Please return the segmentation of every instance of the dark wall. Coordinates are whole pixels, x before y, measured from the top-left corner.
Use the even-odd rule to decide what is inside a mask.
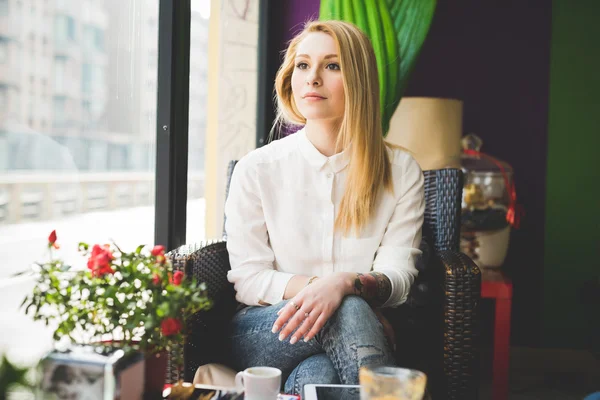
[[[512,275],[514,283],[513,329],[513,344],[538,345],[541,339],[543,280],[548,100],[551,23],[551,0],[537,0],[523,1],[440,0],[431,28],[405,95],[458,98],[464,101],[464,133],[476,132],[485,142],[482,150],[510,163],[514,168],[519,201],[525,206],[526,214],[519,230],[513,231],[505,269]],[[283,23],[278,33],[281,38],[279,51],[285,48],[285,43],[306,19],[318,15],[319,0],[290,0],[276,3]]]
[[[286,29],[281,35],[282,43],[281,49],[285,49],[285,45],[297,32],[301,31],[305,22],[318,19],[319,13],[320,0],[287,0],[281,5],[284,17],[283,19]]]
[[[544,259],[545,197],[548,114],[548,96],[551,31],[551,1],[495,1],[463,0],[459,1],[440,1],[428,36],[405,95],[458,98],[464,101],[463,133],[477,133],[484,141],[483,151],[506,161],[514,167],[518,199],[524,206],[526,213],[519,230],[512,230],[509,251],[504,268],[512,277],[514,285],[513,312],[513,344],[535,346],[541,341]]]

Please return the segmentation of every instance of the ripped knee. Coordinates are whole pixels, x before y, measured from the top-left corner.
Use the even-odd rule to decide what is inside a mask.
[[[356,361],[359,367],[370,365],[381,365],[386,363],[387,359],[386,353],[381,349],[377,346],[368,344],[364,345],[360,345],[352,344],[350,347],[352,351],[356,358]]]

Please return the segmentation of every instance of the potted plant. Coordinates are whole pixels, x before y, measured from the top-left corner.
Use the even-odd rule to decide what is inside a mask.
[[[49,261],[36,264],[37,280],[32,292],[24,300],[21,307],[36,320],[42,320],[53,327],[55,341],[67,340],[79,344],[98,344],[118,346],[126,350],[142,351],[149,359],[156,359],[158,354],[163,356],[162,371],[157,371],[164,380],[166,364],[165,352],[171,350],[184,342],[187,318],[199,311],[209,309],[212,303],[207,297],[205,284],[186,277],[183,271],[175,271],[167,257],[163,246],[155,246],[149,250],[143,244],[130,253],[120,248],[116,243],[88,245],[82,242],[77,246],[80,252],[87,260],[87,269],[74,269],[55,255],[58,247],[56,230],[48,236]]]

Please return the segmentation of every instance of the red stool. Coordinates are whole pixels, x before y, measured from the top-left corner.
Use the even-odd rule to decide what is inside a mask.
[[[495,309],[494,334],[493,369],[492,386],[493,393],[492,400],[506,400],[508,397],[508,381],[511,313],[512,293],[512,281],[500,270],[482,269],[482,281],[481,298],[492,298],[496,300]]]

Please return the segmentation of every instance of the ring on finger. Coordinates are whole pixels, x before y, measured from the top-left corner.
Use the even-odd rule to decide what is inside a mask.
[[[300,308],[294,301],[290,301],[290,304],[295,307],[295,308],[297,311],[301,309]]]
[[[309,312],[304,312],[305,318],[308,318],[310,314]]]

